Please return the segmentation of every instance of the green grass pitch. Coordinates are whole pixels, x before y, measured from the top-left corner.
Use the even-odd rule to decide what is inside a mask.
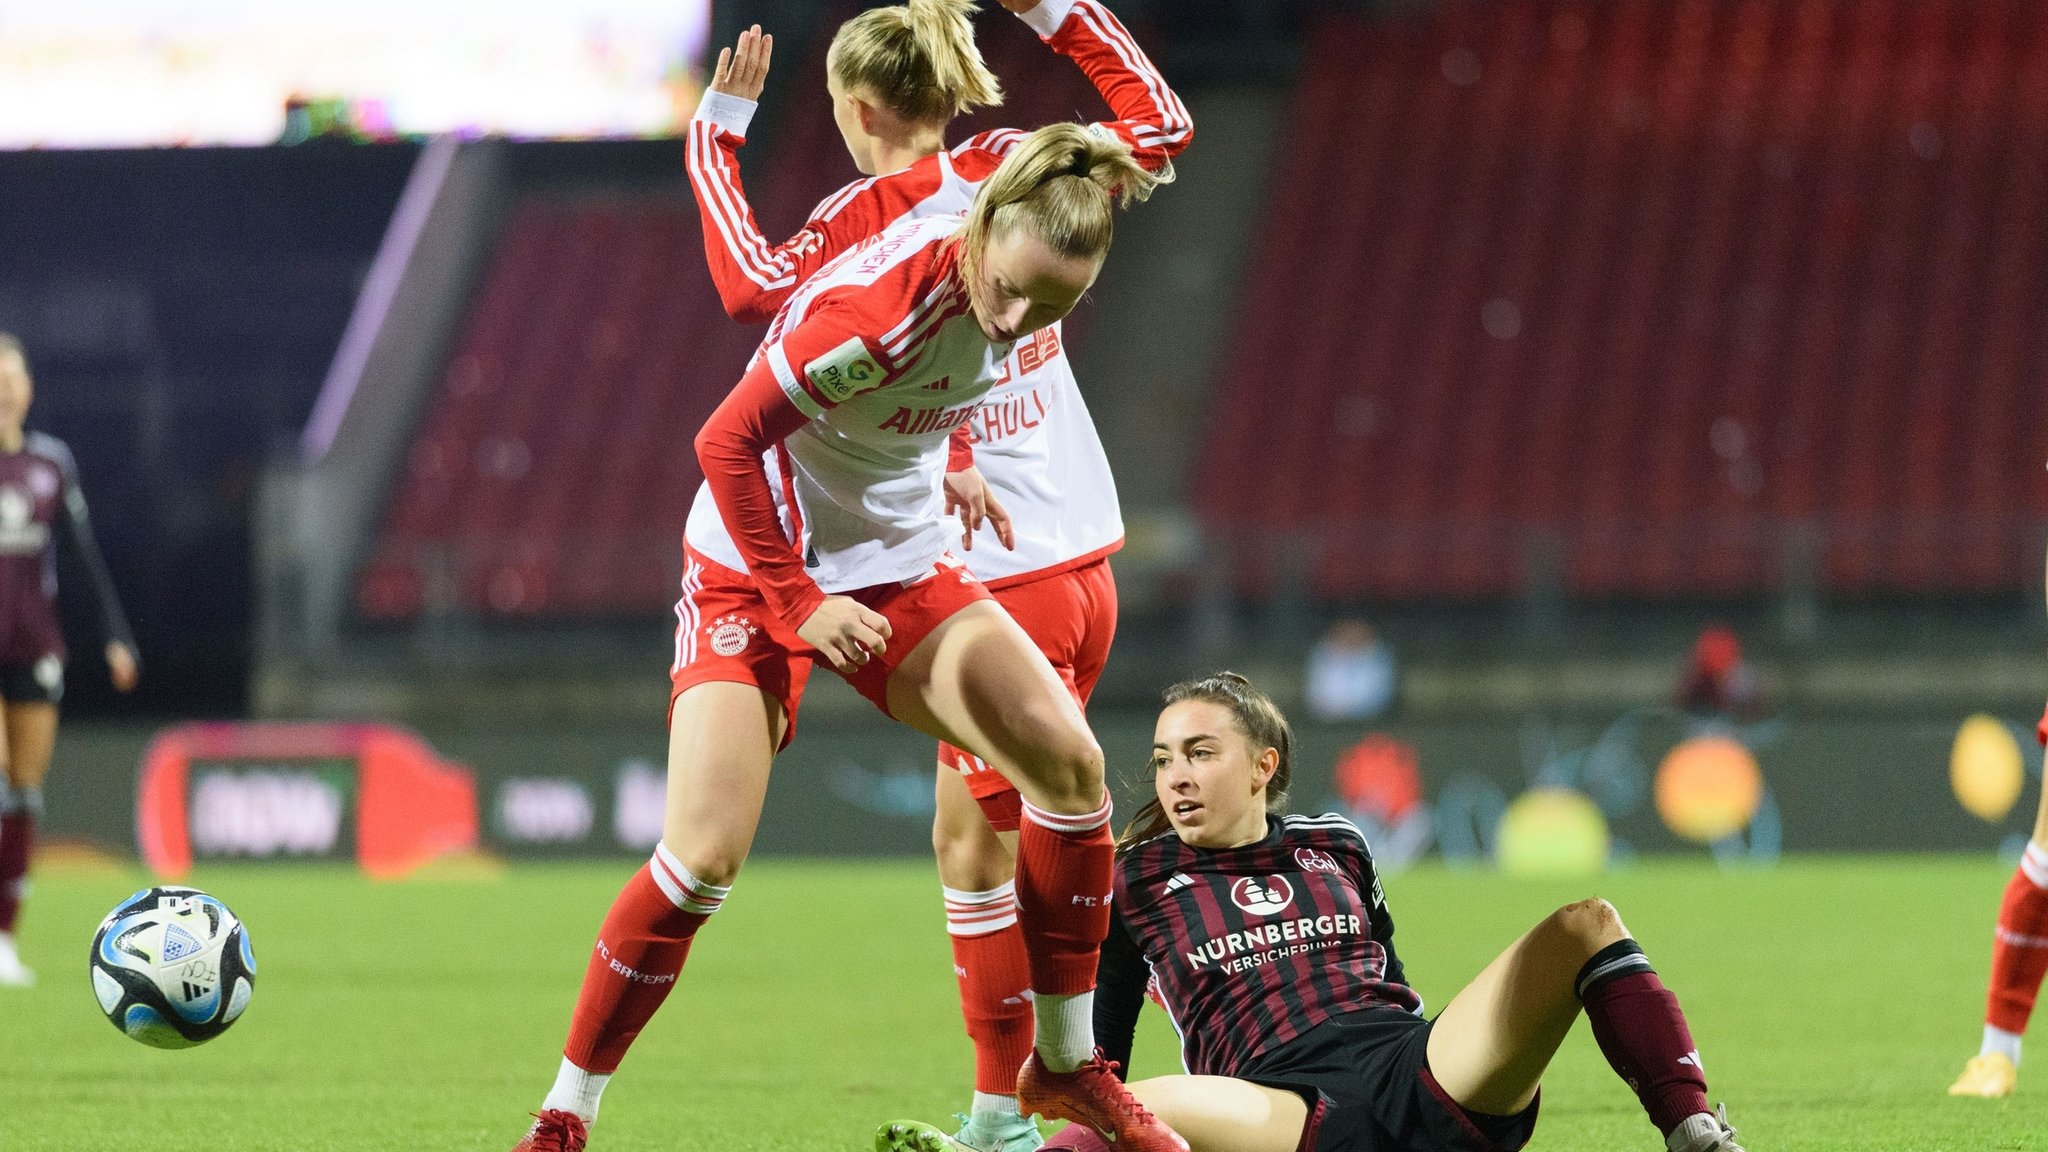
[[[33,991],[0,990],[0,1147],[13,1152],[509,1149],[551,1082],[571,1005],[597,923],[631,864],[618,862],[375,884],[335,868],[208,867],[193,880],[224,898],[249,923],[260,972],[249,1014],[222,1039],[194,1051],[156,1052],[124,1039],[100,1017],[84,962],[97,919],[144,880],[136,873],[46,870],[26,912],[22,951],[43,978]],[[1400,949],[1422,993],[1438,1006],[1522,929],[1559,903],[1591,893],[1611,898],[1689,1012],[1712,1085],[1752,1150],[2048,1150],[2048,1070],[2029,1069],[2012,1101],[1949,1100],[1943,1091],[1977,1043],[1992,918],[2009,870],[1988,859],[1800,859],[1765,872],[1723,873],[1697,862],[1646,862],[1594,881],[1540,882],[1429,867],[1390,881]],[[752,864],[701,940],[678,991],[643,1036],[607,1096],[592,1151],[865,1150],[876,1123],[904,1115],[942,1120],[965,1103],[970,1074],[935,881],[928,863],[762,861]],[[1552,1067],[1533,1149],[1658,1149],[1662,1145],[1580,1025]],[[1162,1014],[1149,1010],[1136,1061],[1140,1076],[1179,1069]]]

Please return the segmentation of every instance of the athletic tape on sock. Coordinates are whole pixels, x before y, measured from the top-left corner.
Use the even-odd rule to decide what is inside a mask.
[[[23,812],[33,819],[40,820],[44,813],[43,791],[39,786],[14,789],[16,810]]]
[[[1575,993],[1582,1001],[1591,992],[1603,985],[1623,976],[1654,971],[1639,945],[1632,938],[1625,938],[1601,949],[1582,966],[1575,980]]]

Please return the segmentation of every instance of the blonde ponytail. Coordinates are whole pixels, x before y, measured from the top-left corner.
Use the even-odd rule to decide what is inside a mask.
[[[970,18],[975,10],[974,0],[909,0],[905,4],[867,10],[841,25],[828,51],[828,67],[846,91],[869,93],[898,115],[915,123],[942,123],[977,107],[999,105],[1003,100],[1000,84],[981,58]]]
[[[1022,227],[1062,256],[1098,258],[1107,253],[1113,234],[1113,208],[1148,198],[1157,185],[1171,180],[1171,173],[1151,173],[1136,161],[1128,145],[1106,130],[1070,122],[1044,126],[1026,137],[979,188],[960,236],[959,261],[964,282],[978,284],[981,257],[991,239]]]

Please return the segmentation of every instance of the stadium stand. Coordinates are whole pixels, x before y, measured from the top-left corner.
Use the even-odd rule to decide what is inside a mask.
[[[1800,580],[1846,596],[2011,590],[2038,577],[2048,443],[2028,414],[2048,383],[2048,297],[2027,287],[2048,282],[2048,29],[2026,0],[1705,0],[1550,3],[1486,0],[1383,19],[1333,17],[1311,40],[1232,351],[1222,365],[1195,500],[1206,526],[1235,547],[1239,591],[1256,594],[1280,578],[1271,555],[1303,555],[1311,593],[1330,599],[1496,598],[1520,594],[1541,571],[1575,596],[1659,599],[1766,592]]]

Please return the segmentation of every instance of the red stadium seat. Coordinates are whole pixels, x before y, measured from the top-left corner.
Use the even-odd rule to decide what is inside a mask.
[[[1329,599],[1501,598],[1524,590],[1524,541],[1549,533],[1565,543],[1566,587],[1576,595],[1663,598],[1771,593],[1789,576],[1783,560],[1816,540],[1823,587],[1853,595],[2013,589],[2034,580],[2048,446],[2032,404],[2047,386],[2048,274],[2048,27],[2024,0],[1622,0],[1618,3],[1473,0],[1375,20],[1335,16],[1314,36],[1290,112],[1233,345],[1220,366],[1197,505],[1210,529],[1231,540],[1289,537],[1325,542],[1308,560],[1310,588]],[[1289,579],[1269,562],[1238,565],[1262,583]]]

